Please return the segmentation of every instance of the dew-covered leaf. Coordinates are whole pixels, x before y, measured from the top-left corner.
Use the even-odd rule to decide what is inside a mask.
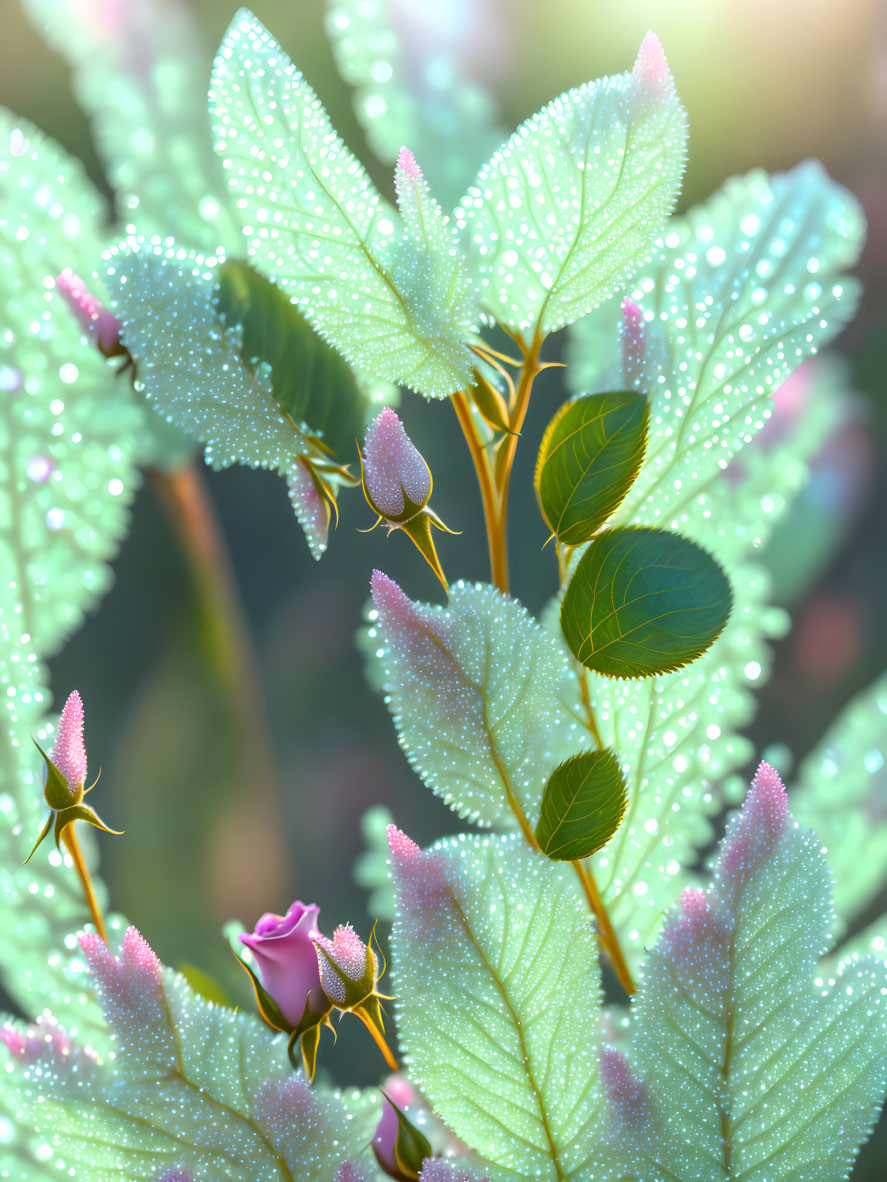
[[[769,414],[773,392],[805,358],[831,339],[854,313],[860,286],[843,273],[857,261],[864,233],[864,219],[856,199],[829,178],[817,162],[808,162],[787,173],[770,176],[759,170],[731,179],[710,200],[670,223],[656,260],[630,283],[627,294],[643,309],[645,341],[635,372],[637,387],[646,391],[651,399],[649,441],[641,471],[615,518],[620,523],[660,524],[683,530],[699,514],[699,497],[715,482],[730,459],[762,427]],[[573,329],[569,369],[573,388],[584,393],[624,380],[618,327],[620,314],[615,301]]]
[[[140,478],[134,466],[142,413],[96,349],[83,344],[79,327],[53,282],[66,265],[90,269],[99,259],[100,202],[78,163],[31,125],[7,112],[0,112],[0,296],[5,325],[0,344],[0,444],[5,458],[0,493],[0,570],[3,606],[18,614],[12,621],[45,658],[53,654],[111,582],[108,565],[127,526],[129,503]]]
[[[239,228],[230,211],[222,170],[213,152],[205,92],[211,58],[187,4],[171,0],[24,0],[25,10],[53,48],[72,66],[75,95],[93,123],[97,147],[126,219],[135,221],[141,234],[171,234],[190,247],[211,252],[222,246],[234,252],[242,242]],[[96,256],[89,271],[99,265]]]
[[[672,671],[695,660],[711,645],[724,627],[731,607],[731,589],[719,564],[704,549],[675,533],[644,528],[608,530],[588,546],[565,591],[561,611],[561,625],[566,643],[580,664],[609,676],[640,677]]]
[[[553,860],[572,861],[590,856],[608,842],[618,827],[626,809],[626,787],[616,754],[608,748],[576,755],[558,766],[549,778],[543,795],[540,818],[536,828],[536,837],[543,852]]]
[[[275,1039],[258,1019],[207,1002],[189,988],[184,979],[164,970],[135,929],[128,930],[117,958],[95,937],[83,937],[83,952],[95,977],[107,1019],[117,1036],[114,1058],[96,1059],[75,1045],[63,1050],[45,1042],[19,1056],[28,1084],[29,1109],[35,1128],[87,1182],[154,1182],[163,1171],[186,1165],[198,1175],[251,1182],[276,1182],[288,1178],[331,1178],[343,1158],[356,1157],[373,1134],[380,1102],[373,1092],[340,1094],[309,1086],[301,1074],[293,1075],[285,1054],[285,1040]]]
[[[680,1182],[709,1182],[716,1177],[755,1182],[790,1178],[795,1182],[845,1178],[861,1143],[870,1131],[887,1083],[887,966],[874,960],[845,962],[832,982],[814,978],[817,960],[830,944],[831,880],[815,833],[798,828],[788,813],[784,790],[774,770],[762,763],[743,808],[724,839],[710,890],[686,890],[651,954],[632,1006],[632,1071],[617,1052],[605,1053],[601,1074],[611,1102],[613,1140],[642,1178],[666,1176]]]
[[[346,423],[354,420],[354,386],[338,388],[335,363],[323,360],[292,375],[285,362],[301,352],[298,340],[256,363],[244,359],[244,335],[241,326],[225,326],[217,307],[218,260],[164,246],[135,242],[109,253],[108,283],[114,293],[124,341],[136,364],[136,385],[156,411],[204,445],[205,462],[218,469],[238,463],[275,470],[286,476],[291,501],[315,558],[325,551],[330,511],[317,473],[334,483],[342,478],[335,464],[327,470],[326,431],[330,423],[339,439],[337,418],[326,409],[325,398],[342,398]],[[251,351],[268,345],[246,310]],[[325,420],[322,429],[293,419],[289,412],[298,409]],[[228,310],[240,304],[232,283],[226,292]],[[272,306],[267,313],[260,308],[259,315],[283,315],[263,290],[261,298]],[[316,390],[300,387],[299,378],[318,382]],[[283,383],[279,400],[275,380]]]
[[[511,1178],[577,1178],[591,1157],[600,1134],[600,1098],[595,1060],[601,985],[592,923],[564,869],[525,847],[521,838],[465,835],[442,842],[425,854],[394,830],[392,856],[399,889],[392,944],[398,1030],[411,1075],[448,1127]]]
[[[674,206],[685,164],[686,118],[658,40],[650,33],[643,43],[633,72],[602,79],[565,93],[523,124],[483,167],[456,214],[479,283],[482,308],[512,330],[549,333],[584,316],[622,288],[628,276],[650,257],[654,240]]]
[[[414,604],[390,579],[376,571],[372,584],[378,619],[375,627],[384,650],[386,700],[393,716],[402,748],[421,779],[461,816],[485,824],[515,829],[515,805],[526,818],[537,817],[545,782],[556,765],[582,745],[577,726],[561,706],[571,687],[568,663],[554,640],[541,630],[519,603],[487,585],[455,583],[446,609]]]
[[[264,27],[244,8],[233,19],[217,55],[209,97],[217,144],[249,246],[251,262],[294,298],[312,326],[358,368],[431,396],[443,397],[470,384],[471,355],[464,341],[473,333],[474,317],[452,230],[446,243],[433,247],[400,228],[398,215],[383,202],[362,167],[337,136],[318,98]]]
[[[790,794],[792,809],[799,822],[814,828],[826,848],[829,866],[835,877],[835,902],[840,928],[844,928],[874,899],[887,880],[887,750],[887,677],[882,676],[849,704],[799,768],[796,783]]]
[[[445,21],[435,25],[432,45],[421,11],[403,8],[396,0],[328,0],[326,26],[336,63],[345,82],[353,88],[354,108],[371,148],[383,162],[393,165],[403,144],[420,154],[433,191],[447,210],[456,204],[481,165],[503,141],[507,133],[497,123],[491,97],[466,76],[461,59],[467,47],[467,25],[460,21]],[[476,37],[478,27],[496,19],[489,11],[473,12],[470,37]],[[494,39],[496,31],[485,27],[485,37]]]
[[[239,353],[254,367],[263,364],[270,367],[270,378],[275,401],[292,422],[303,427],[305,432],[322,437],[325,444],[342,458],[353,453],[354,441],[363,432],[364,403],[354,375],[347,363],[316,334],[281,290],[243,262],[225,261],[217,270],[216,308],[227,326],[240,327],[242,338]]]
[[[628,491],[641,465],[646,444],[648,406],[646,398],[637,392],[592,394],[565,404],[549,423],[540,445],[535,475],[535,487],[545,522],[559,541],[566,546],[576,546],[589,540],[614,512]]]

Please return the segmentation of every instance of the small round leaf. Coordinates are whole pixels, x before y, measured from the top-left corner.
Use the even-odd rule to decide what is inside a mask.
[[[572,861],[589,856],[606,844],[618,828],[626,809],[627,789],[617,758],[611,749],[603,749],[574,756],[558,766],[551,775],[544,791],[539,822],[536,829],[536,836],[543,853],[553,860]]]
[[[535,485],[543,517],[554,535],[565,545],[576,546],[588,541],[620,505],[637,475],[645,452],[649,409],[646,397],[638,392],[617,392],[587,396],[565,404],[552,419],[542,439],[535,474]]]
[[[593,541],[583,555],[565,592],[560,617],[562,632],[571,652],[583,665],[608,676],[638,678],[676,670],[701,656],[721,632],[729,615],[732,597],[728,581],[717,561],[698,545],[675,533],[644,527],[611,529]]]

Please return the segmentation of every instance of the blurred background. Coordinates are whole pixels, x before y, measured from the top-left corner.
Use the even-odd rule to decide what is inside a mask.
[[[233,997],[245,997],[218,928],[231,915],[250,927],[263,909],[284,912],[293,897],[319,902],[324,930],[349,920],[366,933],[365,897],[351,878],[364,809],[380,801],[421,844],[459,826],[412,774],[396,745],[385,705],[367,686],[354,639],[374,565],[394,576],[413,597],[438,599],[435,581],[403,537],[357,533],[373,520],[359,493],[340,497],[341,521],[321,564],[312,562],[279,477],[236,468],[206,476],[255,659],[266,725],[241,726],[258,705],[248,686],[233,703],[227,667],[162,497],[147,481],[135,504],[131,532],[116,562],[116,586],[51,667],[58,700],[76,685],[86,701],[90,766],[102,764],[103,816],[127,837],[102,843],[103,868],[114,905],[140,927],[167,963],[188,962],[214,974]],[[803,757],[841,705],[887,666],[885,506],[887,225],[887,7],[879,0],[623,0],[619,5],[558,0],[425,0],[407,8],[415,35],[448,42],[472,78],[496,95],[505,125],[513,126],[572,84],[630,68],[643,34],[652,26],[663,42],[691,121],[690,156],[681,209],[705,197],[729,175],[759,165],[778,171],[814,155],[864,202],[871,229],[860,272],[866,288],[861,314],[833,349],[846,359],[843,383],[857,393],[853,422],[827,447],[801,509],[770,554],[778,598],[794,611],[794,629],[777,647],[775,669],[751,732],[758,754],[778,743]],[[12,0],[2,0],[4,37],[0,41],[0,99],[79,155],[111,201],[85,120],[73,99],[67,67],[39,38]],[[450,579],[488,577],[479,501],[470,464],[449,406],[405,400],[401,417],[435,473],[434,507],[461,536],[442,538],[439,552]],[[374,162],[326,40],[322,0],[254,1],[253,7],[317,90],[340,133],[389,195],[390,171]],[[530,486],[536,440],[562,398],[556,370],[539,382],[515,476],[511,536],[513,590],[536,611],[556,588],[556,572]],[[324,1056],[342,1082],[369,1082],[379,1067],[363,1033],[343,1028],[339,1046]],[[190,6],[206,36],[207,64],[233,13],[231,0],[193,0]],[[242,804],[246,796],[266,801],[274,825],[252,826]],[[857,1167],[859,1179],[884,1177],[874,1141]]]

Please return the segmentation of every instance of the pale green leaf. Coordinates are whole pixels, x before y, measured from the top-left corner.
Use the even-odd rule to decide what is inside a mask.
[[[464,56],[466,27],[460,22],[444,22],[444,28],[436,27],[433,42],[424,33],[422,20],[404,20],[396,0],[328,0],[326,26],[336,63],[345,82],[354,89],[354,107],[373,152],[392,167],[402,146],[407,145],[420,157],[433,190],[447,210],[457,203],[480,166],[504,140],[506,132],[498,125],[490,96],[465,75],[460,57]],[[485,23],[495,19],[489,12],[476,12],[471,21]],[[495,30],[486,29],[486,37],[496,36]]]
[[[204,444],[206,463],[218,469],[239,463],[286,472],[306,445],[300,430],[282,414],[273,397],[270,373],[249,366],[240,356],[238,327],[225,328],[214,304],[216,258],[184,252],[183,259],[175,247],[139,242],[109,255],[108,282],[114,297],[114,307],[122,326],[122,337],[136,364],[137,386],[159,413]]]
[[[612,1101],[615,1139],[644,1179],[666,1177],[677,1182],[774,1182],[837,1182],[844,1177],[875,1119],[887,1082],[887,966],[873,959],[843,963],[835,981],[815,979],[816,963],[831,941],[831,881],[815,832],[798,829],[786,809],[784,790],[772,769],[762,764],[742,812],[727,833],[710,891],[688,891],[651,954],[632,1008],[632,1065],[643,1086],[636,1085],[622,1059],[608,1056],[602,1073]]]
[[[883,676],[854,699],[838,717],[815,750],[808,755],[798,770],[796,786],[791,791],[792,810],[800,823],[814,827],[826,848],[829,865],[835,877],[835,905],[842,929],[874,899],[887,880],[887,728],[887,677]]]
[[[45,1044],[24,1062],[31,1116],[36,1129],[85,1182],[153,1182],[163,1170],[187,1164],[199,1176],[254,1182],[284,1182],[296,1179],[330,1180],[343,1159],[357,1156],[372,1136],[381,1103],[375,1092],[340,1094],[308,1086],[301,1074],[294,1076],[286,1058],[285,1043],[256,1018],[211,1004],[193,992],[182,978],[163,969],[139,935],[130,928],[117,960],[96,939],[85,951],[98,983],[107,1019],[118,1037],[113,1058],[94,1060],[76,1046],[62,1057]]]
[[[393,582],[377,572],[372,585],[379,618],[375,626],[384,654],[386,701],[394,718],[402,749],[419,775],[459,815],[479,823],[513,829],[517,823],[512,801],[535,826],[545,783],[557,764],[584,746],[579,728],[562,706],[572,689],[567,659],[554,640],[543,632],[519,603],[485,584],[454,584],[447,608],[414,605]]]
[[[273,38],[247,10],[241,9],[233,20],[217,56],[210,94],[218,151],[223,160],[254,265],[293,297],[311,324],[357,368],[431,396],[446,396],[470,383],[471,355],[464,341],[473,334],[474,314],[463,280],[452,233],[446,246],[421,245],[399,227],[397,214],[383,203],[360,164],[336,135],[319,100]]]
[[[172,234],[190,247],[212,252],[222,245],[235,252],[242,243],[239,228],[230,211],[222,170],[213,152],[205,92],[211,59],[188,6],[175,0],[108,0],[23,0],[26,11],[50,44],[72,66],[75,95],[93,122],[97,145],[113,189],[117,190],[121,214],[137,223],[140,233]]]
[[[438,844],[424,855],[417,850],[393,858],[400,887],[392,943],[398,1030],[412,1076],[449,1129],[514,1178],[578,1178],[592,1155],[601,1132],[596,1063],[600,984],[592,923],[564,869],[525,848],[521,838],[464,835]]]
[[[809,162],[788,173],[771,177],[759,170],[731,180],[707,202],[670,223],[657,260],[636,277],[627,292],[645,312],[645,345],[636,382],[651,398],[649,446],[639,475],[614,520],[684,528],[706,508],[703,496],[733,455],[763,426],[770,413],[772,393],[806,357],[832,338],[855,312],[859,284],[842,273],[857,260],[864,232],[864,218],[854,197],[830,180],[817,163]],[[571,361],[582,391],[611,382],[618,349],[618,309],[611,307],[574,329]],[[609,349],[601,352],[601,339],[609,339]]]
[[[623,288],[630,274],[650,257],[654,241],[675,203],[685,162],[686,119],[656,38],[643,43],[660,56],[656,79],[648,76],[644,46],[633,72],[607,78],[564,93],[523,124],[483,167],[456,214],[479,283],[482,308],[512,330],[548,333],[579,319]]]
[[[21,1115],[21,1098],[19,1094],[19,1081],[12,1075],[9,1063],[9,1052],[0,1044],[0,1178],[22,1180],[29,1182],[57,1182],[58,1174],[51,1160],[46,1160],[45,1150],[41,1150],[41,1139],[35,1136],[29,1124]]]
[[[2,111],[0,115],[0,295],[4,311],[4,330],[0,344],[0,444],[5,458],[0,486],[0,577],[4,604],[16,612],[15,625],[45,658],[53,653],[111,582],[108,566],[127,525],[129,503],[139,480],[134,457],[142,415],[125,383],[118,383],[97,349],[84,347],[76,321],[53,283],[66,265],[88,271],[101,256],[97,235],[99,204],[79,165],[28,123]]]

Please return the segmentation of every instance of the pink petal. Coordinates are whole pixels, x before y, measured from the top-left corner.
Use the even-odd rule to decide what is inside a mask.
[[[412,152],[404,145],[400,150],[397,161],[396,168],[401,171],[414,180],[422,180],[423,174]]]

